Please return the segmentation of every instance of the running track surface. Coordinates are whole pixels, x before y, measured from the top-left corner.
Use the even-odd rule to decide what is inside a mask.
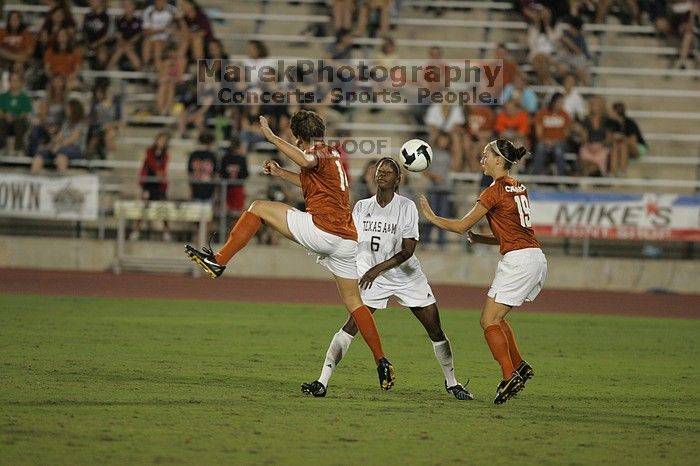
[[[71,296],[111,297],[226,300],[233,301],[303,303],[339,305],[340,302],[334,282],[313,280],[257,278],[220,278],[216,280],[172,274],[126,273],[118,275],[99,272],[54,271],[0,268],[0,293]],[[573,290],[550,290],[544,289],[534,303],[527,303],[521,308],[539,312],[685,318],[700,319],[700,294],[663,294]],[[432,285],[440,308],[478,309],[482,307],[487,288],[451,285]]]

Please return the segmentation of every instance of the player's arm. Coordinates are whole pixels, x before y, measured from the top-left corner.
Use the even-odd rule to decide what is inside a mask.
[[[375,279],[382,273],[387,270],[394,268],[407,261],[411,257],[413,256],[417,242],[417,240],[412,238],[404,238],[402,241],[402,248],[398,253],[386,260],[377,264],[368,270],[359,280],[359,285],[361,289],[367,289],[371,287]]]
[[[494,236],[490,235],[484,235],[475,233],[470,230],[467,233],[467,239],[470,244],[478,243],[490,245],[501,245],[498,241]]]
[[[318,163],[316,156],[312,154],[308,154],[276,135],[274,133],[270,128],[266,118],[264,116],[260,116],[260,123],[262,131],[267,140],[272,144],[287,157],[302,168],[307,169],[314,168]]]
[[[266,160],[263,165],[263,169],[265,174],[273,176],[278,177],[283,180],[295,185],[301,188],[301,182],[299,173],[294,172],[281,168],[278,163],[272,160]]]
[[[460,234],[464,234],[470,229],[482,218],[487,214],[488,210],[477,201],[474,207],[465,216],[460,219],[450,219],[438,216],[434,213],[425,196],[420,196],[420,202],[421,210],[426,219],[440,228]]]

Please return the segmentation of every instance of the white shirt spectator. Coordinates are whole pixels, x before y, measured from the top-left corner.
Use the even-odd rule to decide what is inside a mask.
[[[436,127],[441,131],[450,133],[456,126],[459,126],[465,124],[465,118],[461,107],[457,105],[449,105],[450,110],[446,118],[445,115],[444,117],[442,108],[443,104],[431,104],[427,111],[424,122],[428,125]]]
[[[160,10],[156,9],[154,5],[147,7],[143,12],[142,18],[144,31],[161,30],[165,29],[165,31],[149,36],[149,40],[167,41],[170,35],[169,29],[177,16],[177,9],[173,6],[167,3],[164,9]]]
[[[583,121],[587,114],[587,106],[581,94],[576,89],[572,89],[570,93],[564,95],[563,102],[563,110],[573,119]]]

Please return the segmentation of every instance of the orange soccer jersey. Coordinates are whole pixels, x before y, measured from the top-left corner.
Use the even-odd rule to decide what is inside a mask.
[[[510,251],[528,248],[540,248],[531,225],[530,206],[526,187],[511,177],[501,177],[482,192],[478,200],[488,211],[487,219],[493,233],[500,245],[500,253],[505,254]]]
[[[313,169],[302,169],[300,175],[301,185],[306,206],[306,211],[312,215],[313,222],[319,229],[346,239],[357,240],[357,233],[353,221],[349,198],[349,183],[339,153],[334,149],[324,144],[317,144],[308,151],[316,155],[318,163]]]

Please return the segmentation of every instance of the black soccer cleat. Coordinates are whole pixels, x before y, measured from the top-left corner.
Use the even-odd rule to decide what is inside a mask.
[[[519,366],[516,370],[523,380],[525,382],[530,379],[534,377],[534,372],[532,366],[523,359]]]
[[[514,371],[511,378],[507,380],[503,380],[497,387],[494,403],[498,405],[504,403],[509,399],[517,394],[524,386],[524,382],[522,378],[518,373]]]
[[[473,394],[465,387],[460,384],[457,384],[451,387],[447,387],[447,383],[445,380],[445,388],[447,392],[452,394],[457,400],[473,400],[474,398]]]
[[[392,388],[394,384],[395,378],[395,373],[393,365],[385,358],[381,358],[378,363],[377,370],[381,389],[386,391]]]
[[[185,251],[188,257],[194,262],[201,266],[212,278],[216,278],[222,275],[226,267],[217,263],[213,251],[209,248],[203,247],[201,252],[189,244],[185,244]]]
[[[301,391],[306,394],[312,395],[315,397],[325,397],[327,392],[326,387],[319,381],[315,381],[310,383],[301,383]]]

